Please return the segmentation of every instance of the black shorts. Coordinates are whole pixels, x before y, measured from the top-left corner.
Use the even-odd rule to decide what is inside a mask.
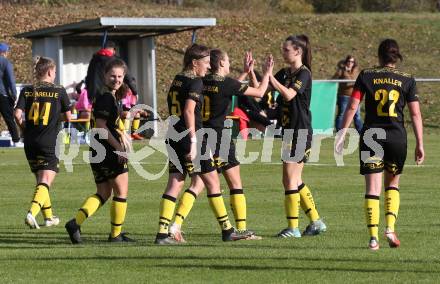
[[[24,148],[26,157],[28,161],[31,171],[35,173],[41,170],[49,170],[53,171],[57,173],[59,172],[59,161],[55,153],[55,146],[53,149],[47,148],[42,148],[36,147],[32,142],[29,146],[26,142]]]
[[[194,176],[195,175],[200,174],[200,167],[196,167],[191,161],[187,161],[186,157],[190,150],[191,145],[190,138],[187,136],[179,141],[175,141],[170,139],[166,140],[165,144],[166,143],[169,161],[169,173],[180,173],[184,175]]]
[[[407,154],[407,144],[406,135],[400,137],[400,139],[395,136],[390,137],[387,132],[387,139],[378,139],[374,135],[373,141],[368,142],[364,141],[364,135],[365,131],[364,130],[360,137],[359,146],[360,170],[361,175],[384,172],[382,171],[385,170],[394,175],[398,175],[402,173]],[[377,155],[381,153],[375,153],[376,147],[381,147],[383,150],[383,156]],[[377,144],[372,146],[372,142]]]
[[[106,154],[104,160],[98,163],[91,162],[90,165],[93,173],[94,179],[96,184],[99,184],[115,178],[119,175],[128,172],[128,163],[118,163],[118,154],[114,153],[114,149],[107,145],[103,144],[106,149]],[[95,149],[89,148],[93,156],[97,155],[96,154]]]
[[[288,135],[285,131],[283,134],[282,149],[282,161],[288,163],[307,163],[310,157],[312,140],[313,136],[311,131],[304,132],[295,130],[292,135]]]
[[[216,170],[220,173],[236,166],[240,165],[240,163],[236,157],[236,150],[234,141],[231,139],[227,139],[230,141],[225,141],[226,145],[222,145],[222,130],[218,129],[215,130],[216,136],[216,141],[215,145],[208,145],[207,136],[205,135],[203,140],[202,151],[203,154],[206,150],[206,149],[210,149],[213,156],[213,159],[201,161],[201,165],[202,173],[207,173]]]

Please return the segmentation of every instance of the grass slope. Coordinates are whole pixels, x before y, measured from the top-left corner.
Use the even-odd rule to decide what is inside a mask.
[[[273,154],[272,163],[258,162],[242,166],[242,176],[248,202],[248,226],[264,237],[262,241],[221,242],[218,226],[204,196],[199,197],[193,210],[184,225],[188,244],[176,247],[157,247],[152,244],[157,227],[159,202],[166,182],[167,174],[155,181],[146,181],[131,169],[128,212],[124,228],[139,241],[133,245],[113,245],[106,242],[109,230],[109,205],[107,204],[82,226],[84,245],[72,247],[62,226],[34,231],[24,228],[23,219],[33,192],[34,182],[21,149],[0,149],[2,174],[0,185],[2,197],[0,232],[0,277],[2,283],[70,283],[99,282],[108,283],[116,281],[124,283],[204,282],[221,283],[229,282],[286,283],[293,280],[301,282],[406,282],[437,282],[440,272],[439,241],[440,225],[438,217],[438,180],[440,151],[436,145],[440,134],[431,134],[426,137],[427,162],[421,167],[413,166],[412,157],[414,141],[410,139],[407,166],[401,181],[401,209],[397,226],[402,245],[400,249],[390,249],[382,236],[380,251],[372,252],[366,248],[368,239],[363,210],[364,180],[358,173],[357,153],[345,157],[345,167],[336,167],[332,151],[333,139],[324,139],[318,162],[306,166],[304,178],[313,191],[320,213],[328,225],[328,233],[315,237],[280,240],[273,237],[285,224],[278,140]],[[74,173],[67,173],[63,167],[51,191],[55,212],[61,219],[63,224],[74,215],[86,196],[95,192],[89,167],[79,158],[75,160]],[[164,167],[165,157],[160,154],[155,154],[142,161],[146,170],[157,173]],[[247,143],[247,152],[261,152],[262,142],[254,140]],[[303,214],[299,220],[302,228],[308,223]],[[382,215],[380,232],[385,222]],[[229,203],[227,189],[224,200]],[[137,144],[138,150],[146,144]]]
[[[31,54],[30,41],[12,38],[14,34],[64,23],[69,23],[101,16],[152,17],[217,17],[217,27],[200,30],[198,34],[198,42],[214,47],[220,47],[229,53],[235,71],[241,68],[242,56],[245,50],[252,49],[259,63],[267,53],[273,53],[276,61],[276,70],[283,66],[279,50],[283,40],[290,34],[307,33],[310,37],[313,49],[313,75],[315,79],[323,79],[332,77],[337,62],[347,54],[352,54],[359,59],[361,67],[368,67],[377,64],[376,59],[377,46],[381,39],[392,37],[399,41],[405,59],[402,65],[402,69],[413,74],[417,77],[440,77],[439,72],[434,60],[439,57],[440,35],[440,13],[407,14],[391,13],[321,14],[276,14],[270,11],[261,11],[256,7],[245,10],[197,8],[192,7],[180,8],[173,6],[154,5],[136,1],[122,0],[118,2],[118,9],[109,9],[109,1],[79,1],[59,6],[40,5],[36,4],[9,5],[0,3],[0,40],[6,40],[11,43],[12,49],[11,58],[15,65],[18,82],[31,82]],[[184,50],[191,40],[191,32],[181,34],[157,37],[157,77],[158,103],[160,112],[166,117],[166,94],[173,77],[180,69]],[[440,84],[419,83],[419,88],[426,125],[437,128],[440,121],[439,94]]]

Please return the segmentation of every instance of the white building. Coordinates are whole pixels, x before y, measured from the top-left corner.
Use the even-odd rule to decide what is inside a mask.
[[[139,95],[139,102],[149,105],[156,111],[157,107],[156,88],[155,37],[166,34],[178,33],[184,31],[193,30],[193,42],[195,38],[195,30],[216,25],[216,18],[124,18],[102,17],[91,20],[85,20],[80,22],[40,29],[15,35],[19,38],[26,38],[32,40],[32,56],[37,55],[51,57],[56,61],[58,74],[56,83],[67,86],[74,82],[78,82],[85,78],[89,62],[92,56],[103,44],[107,39],[116,42],[119,56],[127,62],[131,74],[136,78]]]

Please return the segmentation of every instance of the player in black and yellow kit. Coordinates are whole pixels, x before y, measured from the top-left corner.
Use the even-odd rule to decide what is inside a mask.
[[[366,220],[370,236],[369,247],[373,251],[379,249],[378,229],[380,212],[379,205],[379,199],[382,189],[382,175],[384,175],[385,201],[385,216],[386,222],[385,235],[391,247],[400,247],[400,242],[395,231],[395,224],[398,214],[400,201],[399,190],[399,182],[406,158],[407,150],[407,135],[405,130],[403,109],[407,103],[409,110],[416,139],[415,158],[416,164],[421,164],[424,159],[423,136],[423,127],[418,97],[416,93],[416,83],[414,78],[409,74],[399,71],[395,64],[403,59],[396,41],[392,39],[386,39],[380,43],[378,50],[379,67],[362,70],[356,81],[349,105],[344,117],[342,130],[335,146],[338,153],[342,153],[346,133],[361,100],[365,97],[365,124],[361,133],[359,150],[360,156],[360,173],[364,175],[366,184],[365,205]]]
[[[93,116],[95,123],[94,133],[92,133],[92,140],[90,149],[91,153],[91,159],[90,163],[97,189],[95,194],[87,198],[82,206],[79,210],[75,218],[66,223],[65,227],[73,244],[81,243],[80,227],[84,221],[98,210],[108,199],[113,193],[113,197],[110,211],[111,223],[111,232],[108,238],[108,242],[133,242],[134,240],[128,237],[126,233],[122,232],[122,226],[124,222],[127,208],[128,182],[128,169],[126,153],[130,147],[128,140],[124,132],[118,129],[121,109],[120,102],[122,98],[116,96],[116,91],[121,87],[127,68],[126,64],[120,59],[113,59],[106,64],[104,71],[105,86],[102,88],[93,105]],[[98,143],[93,143],[94,139]]]
[[[229,135],[223,135],[225,119],[230,110],[233,95],[246,96],[262,97],[268,87],[269,75],[272,71],[273,66],[271,58],[267,60],[263,79],[257,88],[250,87],[246,84],[241,82],[250,72],[253,72],[253,60],[249,51],[246,55],[244,72],[240,75],[239,80],[231,78],[227,76],[230,72],[230,63],[227,53],[219,49],[214,49],[210,51],[210,58],[211,74],[206,75],[203,79],[203,94],[204,102],[202,110],[203,129],[207,132],[206,137],[215,134],[214,145],[209,144],[207,139],[204,139],[203,151],[211,151],[214,159],[214,164],[209,160],[205,160],[201,162],[201,169],[202,173],[210,172],[216,170],[223,173],[230,190],[230,194],[231,206],[234,214],[237,230],[243,235],[248,235],[247,239],[261,239],[261,237],[256,236],[254,232],[247,230],[246,223],[246,201],[241,180],[239,162],[236,157],[235,150],[235,144]],[[193,205],[196,198],[200,193],[204,186],[186,190],[181,199],[177,210],[174,224],[170,228],[170,233],[175,240],[179,242],[184,242],[181,232],[181,226],[184,220],[188,215]],[[227,152],[222,153],[222,149],[226,149],[229,148]]]
[[[70,120],[70,102],[65,89],[61,86],[55,85],[54,82],[56,75],[56,64],[52,59],[44,57],[36,57],[34,64],[34,77],[35,83],[31,86],[27,86],[22,89],[20,95],[15,112],[15,117],[19,125],[24,128],[24,150],[32,172],[35,174],[37,184],[31,206],[24,222],[31,228],[36,229],[40,228],[35,218],[41,209],[44,220],[44,226],[53,226],[59,224],[59,218],[53,215],[49,193],[50,187],[59,169],[59,161],[56,155],[56,144],[57,136],[60,130],[60,115],[62,114],[66,121]],[[24,123],[22,116],[24,111]]]
[[[198,154],[202,140],[197,138],[196,131],[202,128],[202,118],[201,111],[203,104],[203,98],[202,94],[203,86],[202,78],[207,72],[210,66],[209,49],[204,45],[193,44],[187,48],[184,57],[184,66],[183,71],[175,76],[169,91],[167,100],[170,115],[177,117],[177,123],[170,126],[166,143],[169,155],[169,176],[168,183],[160,204],[159,221],[159,229],[154,243],[161,245],[174,244],[178,242],[169,236],[169,225],[174,214],[176,200],[183,187],[186,175],[191,175],[191,188],[207,185],[209,203],[221,227],[223,241],[231,241],[244,238],[231,226],[220,189],[220,184],[218,175],[214,168],[209,172],[200,173],[200,169],[193,164]]]
[[[271,75],[270,80],[271,84],[283,97],[282,111],[283,145],[282,155],[283,165],[283,184],[285,192],[285,201],[284,203],[288,226],[279,233],[278,237],[286,238],[291,237],[300,238],[301,234],[298,228],[299,207],[301,206],[310,220],[310,224],[306,228],[302,235],[316,235],[322,232],[326,231],[326,226],[320,218],[311,192],[307,185],[303,182],[302,175],[303,168],[308,159],[310,154],[313,131],[312,128],[312,120],[310,108],[312,80],[311,71],[311,49],[308,37],[304,35],[288,36],[283,44],[282,49],[282,54],[285,61],[290,66],[280,70],[275,76]]]

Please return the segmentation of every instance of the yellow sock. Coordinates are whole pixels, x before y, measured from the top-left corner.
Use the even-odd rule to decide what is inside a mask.
[[[132,124],[132,132],[134,132],[139,129],[140,125],[140,119],[138,118],[134,118]]]
[[[217,219],[222,230],[228,230],[232,228],[232,226],[229,220],[224,201],[222,196],[220,192],[219,194],[216,194],[208,195],[208,199],[211,207]]]
[[[399,189],[395,187],[389,187],[385,189],[385,212],[386,226],[394,232],[395,228],[395,223],[397,219],[400,203],[400,196]]]
[[[177,209],[174,223],[180,226],[181,226],[184,220],[188,215],[190,212],[197,197],[197,196],[194,192],[189,189],[187,189],[182,196],[180,200],[179,205]]]
[[[288,227],[291,228],[298,228],[299,224],[299,219],[298,221],[299,216],[300,200],[300,195],[298,191],[299,190],[287,190],[289,191],[285,191],[285,201],[284,203],[285,207],[285,211],[288,223]]]
[[[126,214],[127,206],[127,201],[125,198],[113,197],[113,199],[110,210],[111,220],[111,237],[114,238],[120,235],[122,230],[122,226],[124,222]]]
[[[86,219],[94,214],[104,203],[105,202],[100,195],[96,194],[94,194],[87,198],[84,203],[78,211],[76,217],[75,216],[76,223],[80,226]]]
[[[90,128],[90,121],[85,123],[85,128],[87,132]]]
[[[230,200],[231,206],[235,219],[236,228],[239,230],[246,230],[246,213],[247,215],[246,199],[242,189],[231,189],[230,192]]]
[[[298,188],[300,195],[300,201],[301,207],[305,213],[309,218],[312,222],[317,220],[319,219],[319,215],[312,195],[310,190],[307,185],[306,186],[303,182]]]
[[[374,237],[378,239],[379,214],[380,214],[379,201],[379,196],[369,195],[365,195],[365,204],[364,204],[366,216],[367,226],[369,231],[370,237]]]
[[[127,131],[130,129],[130,121],[129,119],[125,119],[123,120],[124,130]]]
[[[118,129],[122,131],[125,131],[125,120],[123,119],[118,118],[116,124],[117,122]]]
[[[176,202],[176,198],[173,197],[165,194],[163,194],[162,199],[160,204],[159,229],[159,234],[164,234],[168,235],[168,228],[174,213]]]
[[[49,196],[49,187],[47,184],[41,183],[37,185],[35,190],[34,195],[29,212],[35,217],[40,211]]]
[[[53,215],[51,204],[51,201],[49,193],[48,196],[41,209],[42,214],[45,220],[50,219],[52,219]]]

